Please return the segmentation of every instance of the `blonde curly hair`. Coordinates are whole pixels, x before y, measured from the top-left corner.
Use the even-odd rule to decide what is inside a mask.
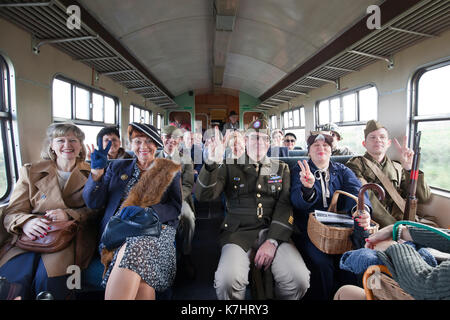
[[[52,123],[47,129],[46,134],[46,138],[44,141],[43,147],[41,151],[41,158],[45,160],[51,160],[56,161],[56,156],[55,152],[51,148],[52,141],[56,138],[67,135],[69,133],[73,133],[80,142],[81,146],[81,151],[77,157],[77,161],[84,161],[86,157],[87,152],[84,143],[85,135],[83,131],[78,127],[74,124],[70,122],[65,122],[61,123]]]

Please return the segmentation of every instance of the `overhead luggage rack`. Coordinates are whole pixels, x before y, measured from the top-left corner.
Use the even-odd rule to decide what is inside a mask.
[[[395,62],[392,57],[396,53],[403,49],[426,39],[437,37],[443,32],[450,28],[450,0],[425,0],[419,1],[409,9],[388,21],[379,29],[373,31],[338,54],[307,73],[301,74],[300,70],[307,69],[307,62],[291,74],[298,74],[298,79],[288,84],[285,78],[261,96],[260,100],[265,103],[280,95],[293,94],[295,98],[300,95],[306,95],[313,89],[318,88],[328,83],[336,84],[339,91],[338,79],[350,73],[356,72],[368,65],[381,60],[385,61],[388,69],[395,69]],[[286,102],[277,101],[276,107]],[[318,58],[314,56],[311,60]]]
[[[0,2],[0,16],[14,23],[32,34],[32,49],[35,54],[39,54],[43,47],[48,44],[53,45],[71,56],[76,60],[85,64],[92,68],[101,75],[109,77],[127,88],[146,98],[146,93],[154,93],[166,99],[151,101],[156,105],[162,108],[178,108],[173,99],[173,95],[151,75],[149,71],[145,68],[117,41],[86,11],[80,7],[82,17],[80,27],[71,29],[67,27],[68,14],[67,7],[77,3],[73,1],[56,0],[48,1],[31,1],[9,0]],[[143,90],[135,90],[139,87]]]

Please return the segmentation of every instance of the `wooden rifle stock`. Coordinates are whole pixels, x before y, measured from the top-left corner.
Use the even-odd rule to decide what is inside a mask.
[[[420,159],[420,149],[419,145],[420,143],[421,133],[420,131],[415,134],[414,143],[414,154],[410,177],[410,181],[408,193],[408,196],[406,200],[404,215],[404,220],[415,221],[417,209],[418,201],[416,194],[418,180]]]

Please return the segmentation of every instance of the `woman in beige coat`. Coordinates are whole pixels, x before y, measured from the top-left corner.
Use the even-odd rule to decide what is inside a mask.
[[[8,206],[4,209],[0,220],[9,236],[0,250],[0,276],[6,277],[10,282],[20,283],[22,287],[22,299],[29,299],[42,291],[48,291],[57,299],[67,299],[70,293],[67,283],[68,272],[67,268],[72,265],[76,265],[82,269],[87,267],[96,247],[96,230],[95,225],[96,211],[87,208],[82,197],[83,188],[90,172],[90,166],[84,161],[86,154],[84,143],[84,133],[75,125],[68,123],[54,123],[48,127],[46,140],[41,155],[43,160],[35,163],[26,164],[21,168],[18,180],[11,197]],[[30,238],[45,237],[50,227],[48,220],[55,221],[63,221],[74,220],[78,222],[78,232],[71,244],[66,248],[54,253],[38,253],[24,250],[17,247],[15,243],[20,235],[24,234]],[[68,270],[77,270],[76,266]]]

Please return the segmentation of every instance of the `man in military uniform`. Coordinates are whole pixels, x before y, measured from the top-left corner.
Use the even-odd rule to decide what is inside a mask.
[[[194,278],[195,272],[190,256],[192,248],[192,241],[195,229],[195,209],[192,194],[192,190],[194,183],[194,176],[193,165],[190,153],[190,150],[180,150],[179,147],[183,137],[183,130],[171,125],[167,125],[162,128],[161,135],[164,146],[164,150],[159,150],[155,155],[156,158],[166,158],[182,165],[181,171],[182,191],[183,201],[180,216],[180,226],[179,235],[181,236],[182,246],[181,269],[186,273],[189,278]]]
[[[362,144],[366,148],[367,152],[362,156],[354,157],[348,161],[346,165],[353,171],[363,184],[370,183],[377,183],[385,189],[386,195],[383,201],[378,200],[377,196],[370,190],[368,191],[370,201],[372,205],[372,218],[383,227],[394,223],[399,220],[403,220],[404,210],[404,200],[408,194],[411,170],[414,152],[406,146],[406,138],[404,136],[402,146],[394,137],[394,145],[400,155],[400,162],[394,161],[387,157],[386,153],[391,144],[386,128],[374,120],[368,121],[364,131],[365,139]],[[430,189],[426,183],[424,177],[424,173],[420,171],[418,177],[418,181],[416,195],[420,202],[427,201],[431,195]],[[388,187],[384,185],[379,177],[383,177],[387,178],[386,181],[390,181],[393,187],[391,193]]]
[[[290,182],[289,166],[277,160],[266,157],[270,142],[268,123],[263,118],[252,122],[245,134],[245,153],[232,164],[223,163],[223,141],[216,136],[211,138],[209,143],[206,162],[200,173],[196,183],[195,196],[201,201],[206,201],[219,197],[221,193],[225,192],[227,213],[222,224],[219,239],[222,246],[220,261],[215,276],[214,285],[218,299],[244,299],[250,267],[252,261],[257,269],[271,270],[275,284],[275,296],[280,299],[300,299],[309,287],[309,272],[300,254],[290,240],[293,229],[293,214],[289,196]],[[252,247],[257,252],[251,262]]]
[[[355,153],[351,151],[349,147],[347,146],[339,146],[339,141],[343,140],[343,139],[339,131],[339,127],[334,123],[327,123],[329,124],[325,124],[322,128],[322,131],[329,131],[331,136],[333,137],[332,152],[331,156],[348,155],[355,155]]]

